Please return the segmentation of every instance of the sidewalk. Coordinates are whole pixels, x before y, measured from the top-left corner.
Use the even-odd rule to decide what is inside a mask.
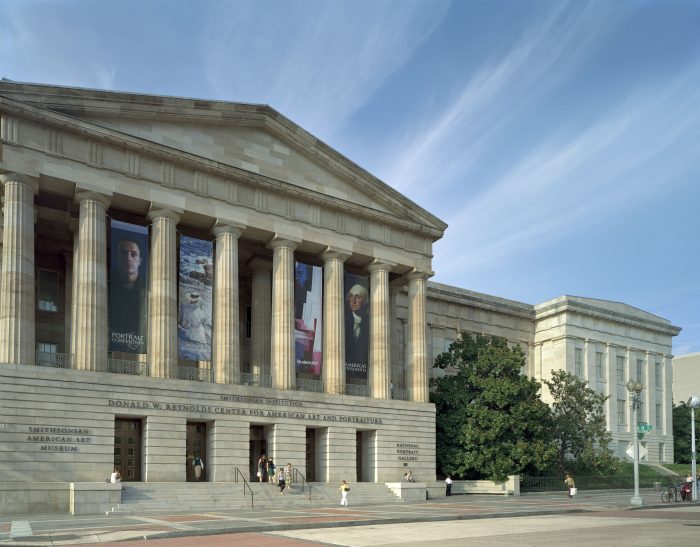
[[[480,519],[634,509],[629,505],[632,491],[597,492],[582,492],[571,501],[565,493],[525,494],[519,497],[490,495],[460,495],[421,502],[358,506],[354,506],[350,495],[350,507],[324,506],[297,509],[255,510],[148,516],[115,516],[25,515],[0,516],[0,545],[34,545],[38,546],[112,542],[134,539],[148,539],[250,532],[265,532],[312,528],[416,522],[431,522],[453,520]],[[643,490],[644,507],[668,507],[675,504],[661,504],[660,493]]]

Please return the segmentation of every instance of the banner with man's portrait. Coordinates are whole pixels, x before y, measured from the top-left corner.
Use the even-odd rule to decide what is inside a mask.
[[[178,317],[178,354],[180,358],[190,360],[207,361],[211,360],[212,350],[212,294],[213,272],[213,242],[197,239],[181,235],[180,239],[179,292]]]
[[[295,341],[295,355],[296,371],[299,373],[320,376],[322,369],[322,310],[323,306],[322,295],[323,275],[321,267],[295,262],[294,311],[295,327],[294,331]]]
[[[360,276],[345,272],[344,277],[345,301],[345,360],[346,378],[352,378],[367,379],[368,373],[369,347],[369,278],[365,276]]]
[[[110,265],[109,310],[110,350],[129,353],[143,354],[147,352],[147,334],[148,254],[148,228],[115,220],[111,220],[110,228]]]

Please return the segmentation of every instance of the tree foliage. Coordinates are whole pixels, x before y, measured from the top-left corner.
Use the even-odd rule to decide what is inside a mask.
[[[688,464],[691,463],[691,409],[684,401],[677,405],[673,404],[673,426],[674,448],[674,463]]]
[[[619,462],[609,447],[612,437],[607,430],[604,406],[607,397],[586,386],[587,382],[568,372],[557,370],[552,373],[551,379],[544,381],[553,399],[551,407],[553,426],[552,433],[554,442],[557,448],[559,472],[563,472],[573,461],[578,469],[601,471],[613,471]]]
[[[502,482],[511,474],[540,472],[550,467],[556,456],[556,451],[551,442],[551,421],[549,408],[537,397],[541,385],[522,374],[526,356],[519,347],[509,348],[506,339],[462,334],[450,347],[448,351],[437,357],[436,366],[444,369],[450,367],[455,374],[434,379],[432,383],[437,389],[430,395],[436,406],[438,468],[442,473],[464,478],[483,478]]]

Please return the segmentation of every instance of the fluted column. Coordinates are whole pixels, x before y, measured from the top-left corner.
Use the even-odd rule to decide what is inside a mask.
[[[370,284],[370,334],[369,371],[370,393],[372,398],[387,399],[391,398],[390,387],[390,324],[389,301],[390,303],[388,276],[392,265],[382,261],[376,260],[368,267],[371,275]]]
[[[345,394],[345,375],[344,350],[345,346],[344,297],[344,262],[350,254],[329,248],[321,255],[324,263],[323,308],[323,381],[325,393],[334,394]]]
[[[0,273],[0,363],[35,365],[35,313],[34,234],[34,197],[39,188],[35,180],[27,176],[15,173],[0,175],[0,182],[5,186],[5,197],[3,227],[2,261]]]
[[[272,290],[271,364],[272,386],[276,389],[295,389],[296,380],[295,369],[294,334],[294,251],[296,247],[296,242],[281,238],[275,238],[268,245],[273,251]]]
[[[248,264],[252,271],[252,281],[251,338],[251,373],[259,377],[271,374],[271,359],[270,355],[271,347],[272,289],[271,273],[272,265],[269,260],[257,257]]]
[[[101,194],[85,191],[81,191],[76,194],[76,200],[79,204],[78,252],[73,273],[76,280],[74,284],[76,303],[72,317],[74,368],[82,370],[107,371],[108,325],[107,292],[107,237],[106,212],[111,199]]]
[[[70,340],[69,351],[73,359],[77,349],[77,332],[75,327],[75,323],[77,315],[78,303],[78,279],[79,241],[79,219],[69,219],[69,228],[73,237],[73,246],[71,286],[70,315]]]
[[[225,224],[221,224],[214,227],[212,231],[216,238],[214,305],[213,313],[214,317],[213,350],[212,362],[214,373],[215,383],[236,384],[240,382],[239,308],[238,242],[239,238],[244,230],[244,226]]]
[[[410,395],[410,400],[417,402],[429,402],[428,387],[427,323],[426,308],[426,281],[429,275],[419,272],[408,274],[409,285],[408,292],[409,352],[409,358],[412,363],[412,371]]]
[[[402,286],[399,284],[391,283],[389,288],[390,292],[390,299],[389,303],[390,315],[390,326],[389,330],[391,366],[390,383],[396,389],[404,390],[406,381],[403,361],[401,357],[401,349],[399,332],[398,327],[399,323],[398,312],[399,296]]]
[[[148,218],[152,221],[149,305],[148,353],[152,377],[173,378],[177,376],[177,281],[176,258],[176,226],[180,218],[179,214],[167,209],[155,209],[148,213]]]

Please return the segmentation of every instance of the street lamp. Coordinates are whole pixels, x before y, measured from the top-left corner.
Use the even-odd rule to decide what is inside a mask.
[[[640,395],[644,385],[639,381],[636,382],[631,379],[627,382],[626,387],[633,399],[633,424],[634,446],[634,494],[631,500],[631,504],[637,506],[641,506],[643,501],[639,493],[639,452],[638,423],[637,411],[641,403],[641,399]]]
[[[697,487],[698,489],[696,467],[696,453],[695,430],[695,408],[700,405],[700,396],[691,396],[687,403],[691,410],[691,450],[692,464],[691,468],[692,482],[692,500],[697,502],[698,496]]]

